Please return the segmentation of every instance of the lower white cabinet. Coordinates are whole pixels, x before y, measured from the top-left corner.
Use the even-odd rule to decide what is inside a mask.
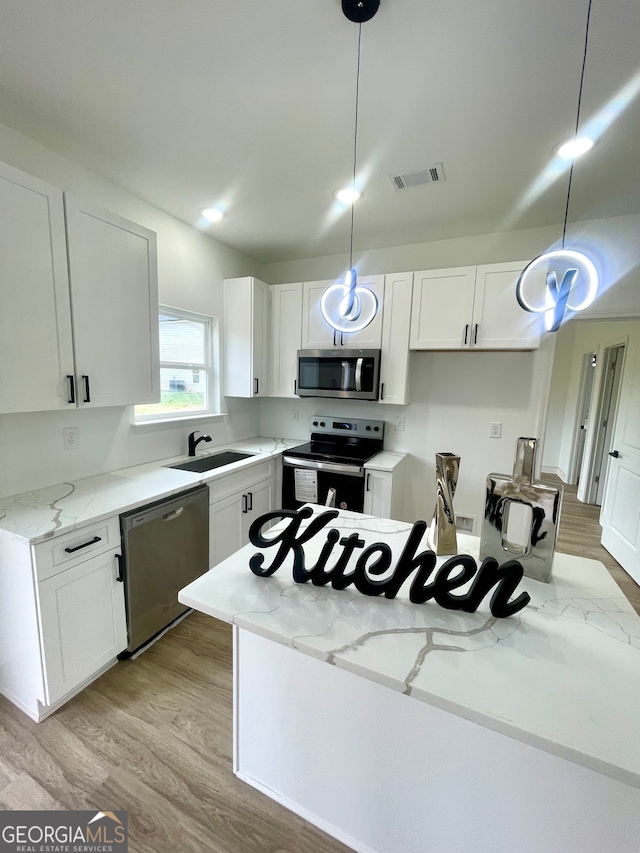
[[[119,581],[119,549],[114,549],[53,576],[37,585],[41,627],[41,636],[47,704],[52,705],[99,671],[127,647],[127,632],[123,583]]]
[[[365,464],[365,487],[363,512],[368,515],[399,520],[403,520],[404,508],[406,454],[383,452],[370,463]],[[381,467],[367,467],[371,465]]]
[[[210,547],[210,568],[215,566],[247,544],[249,528],[255,519],[274,508],[275,504],[275,490],[274,463],[270,461],[235,475],[217,479],[210,484],[210,512],[209,525]]]
[[[127,633],[124,590],[119,567],[120,544],[119,519],[115,517],[63,534],[32,546],[25,540],[19,540],[6,531],[0,533],[0,692],[39,722],[83,686],[101,674],[127,646]]]

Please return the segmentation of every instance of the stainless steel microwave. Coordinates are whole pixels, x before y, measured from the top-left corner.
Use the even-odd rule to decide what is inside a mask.
[[[379,395],[380,357],[380,349],[333,349],[329,350],[298,350],[297,393],[300,397],[327,397],[368,400],[377,400]]]

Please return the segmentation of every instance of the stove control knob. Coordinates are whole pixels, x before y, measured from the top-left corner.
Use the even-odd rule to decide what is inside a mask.
[[[325,422],[323,421],[321,421],[320,424],[321,427],[325,427]]]
[[[371,430],[371,426],[369,425],[367,425],[366,428],[367,431],[370,431]]]
[[[318,426],[318,422],[317,421],[313,421],[313,426],[316,427]]]
[[[379,431],[379,427],[377,426],[375,426],[374,429],[374,431],[377,431],[375,432]]]

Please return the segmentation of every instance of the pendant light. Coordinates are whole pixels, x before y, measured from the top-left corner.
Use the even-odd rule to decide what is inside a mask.
[[[375,16],[380,4],[380,0],[342,0],[342,11],[349,20],[358,24],[357,61],[355,97],[355,108],[352,181],[349,195],[351,207],[350,234],[349,265],[344,284],[335,284],[325,290],[321,302],[321,311],[328,324],[341,333],[353,333],[363,329],[372,322],[378,312],[378,299],[369,288],[357,284],[357,271],[353,264],[354,205],[359,195],[356,186],[358,121],[361,37],[362,24]]]
[[[565,248],[566,231],[575,158],[592,147],[593,141],[579,138],[581,105],[587,53],[592,0],[589,0],[587,14],[584,46],[574,138],[559,149],[558,155],[571,157],[561,245],[561,249],[543,253],[528,264],[519,276],[516,286],[516,297],[519,304],[524,310],[534,313],[544,313],[546,331],[555,332],[560,328],[566,309],[576,312],[583,310],[595,300],[598,288],[598,275],[594,263],[583,253]],[[526,296],[527,284],[532,270],[546,264],[551,267],[547,273],[544,303],[536,304]],[[579,287],[582,295],[571,300]],[[557,278],[562,274],[560,284]]]

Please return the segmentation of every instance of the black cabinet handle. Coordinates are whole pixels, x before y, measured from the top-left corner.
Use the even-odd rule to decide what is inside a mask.
[[[118,565],[118,573],[116,579],[119,582],[123,582],[123,558],[121,554],[114,554]]]
[[[257,395],[258,395],[259,391],[259,380],[258,378],[254,378],[254,394]]]
[[[248,504],[247,495],[245,494],[243,495],[242,496],[242,513],[245,514],[248,512]]]
[[[367,474],[366,487],[366,491],[369,492],[370,490],[370,479],[371,475],[369,471]]]
[[[101,537],[95,536],[93,539],[82,544],[71,548],[65,548],[64,551],[70,554],[89,546],[98,542],[101,541]]]
[[[297,380],[294,380],[294,395],[297,395]]]
[[[380,399],[383,400],[384,398],[384,383],[381,383],[380,390]]]
[[[252,492],[248,492],[248,505],[247,507],[248,511],[252,511],[253,507]]]
[[[468,338],[469,324],[466,324],[464,330],[464,345],[466,345],[468,340]]]
[[[474,345],[477,344],[478,330],[478,324],[475,324],[474,329],[474,342],[473,340]]]
[[[85,388],[85,392],[84,401],[87,403],[91,401],[90,394],[90,390],[89,379],[88,375],[82,375],[82,379],[84,383]]]
[[[620,455],[618,451],[616,450],[609,452],[609,454],[608,455],[614,458],[620,458]]]
[[[75,379],[74,375],[66,375],[69,382],[69,397],[68,402],[72,404],[76,402],[75,391]]]

